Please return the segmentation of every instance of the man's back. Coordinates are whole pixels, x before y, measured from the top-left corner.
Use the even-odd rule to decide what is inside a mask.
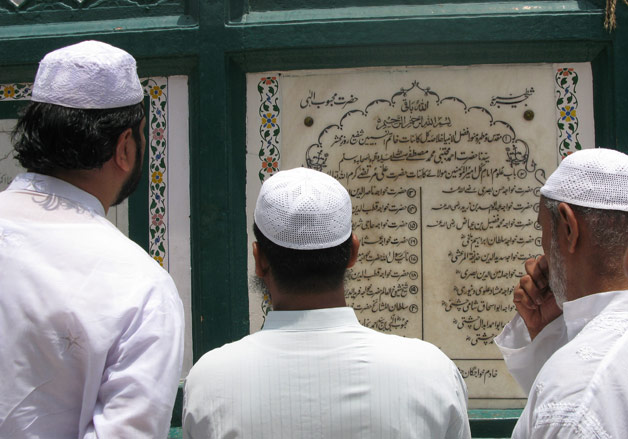
[[[0,365],[3,375],[0,386],[0,437],[14,438],[29,437],[63,438],[76,437],[165,437],[168,424],[162,418],[168,416],[180,369],[182,325],[182,307],[171,278],[135,244],[130,241],[105,219],[95,198],[73,186],[59,180],[35,174],[26,174],[15,181],[10,190],[0,193],[0,264],[5,275],[0,277]]]
[[[466,409],[466,388],[454,364],[438,348],[419,340],[381,334],[361,326],[351,308],[331,308],[315,310],[271,312],[262,331],[207,353],[193,368],[186,382],[186,408],[184,414],[184,436],[190,438],[425,438],[457,438],[470,437]]]
[[[626,364],[628,360],[628,291],[615,291],[595,294],[565,303],[563,316],[559,317],[531,344],[509,349],[511,353],[505,355],[508,365],[516,364],[523,370],[530,369],[535,370],[544,358],[542,348],[556,340],[565,343],[544,363],[533,384],[529,393],[528,403],[513,433],[514,438],[573,438],[577,437],[594,438],[617,438],[626,436],[628,429],[628,381],[626,377]],[[499,342],[506,344],[503,337],[509,337],[512,333],[510,324]]]

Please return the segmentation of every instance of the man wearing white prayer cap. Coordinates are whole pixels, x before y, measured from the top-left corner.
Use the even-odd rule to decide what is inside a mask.
[[[617,151],[605,149],[589,149],[577,152],[564,159],[542,188],[538,221],[542,228],[543,255],[525,262],[526,273],[514,290],[514,302],[519,313],[495,340],[503,355],[509,370],[528,394],[528,402],[514,430],[513,438],[628,438],[628,279],[624,270],[624,256],[628,247],[628,156]]]
[[[0,438],[32,438],[166,438],[181,369],[183,319],[182,304],[169,273],[105,219],[107,210],[130,195],[140,180],[145,146],[143,92],[136,71],[135,59],[125,51],[100,42],[87,41],[51,52],[41,61],[33,87],[31,102],[17,123],[13,138],[17,159],[28,172],[18,175],[0,197],[0,371]]]
[[[349,194],[337,180],[323,173],[303,167],[276,173],[263,184],[256,204],[254,232],[257,240],[253,245],[255,272],[269,290],[273,306],[261,331],[205,354],[192,369],[186,381],[182,436],[189,439],[264,438],[283,439],[306,438],[368,439],[395,438],[470,438],[466,387],[455,365],[438,348],[421,340],[383,334],[360,325],[353,310],[346,306],[343,281],[346,269],[354,265],[358,256],[359,241],[352,231],[352,208]]]

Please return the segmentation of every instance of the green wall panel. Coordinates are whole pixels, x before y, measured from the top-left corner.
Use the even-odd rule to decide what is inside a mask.
[[[4,0],[0,4],[0,82],[32,81],[40,57],[54,49],[86,39],[98,39],[126,49],[137,58],[141,77],[180,74],[189,76],[191,233],[193,309],[192,325],[195,360],[208,350],[244,336],[248,331],[246,218],[245,213],[245,73],[254,71],[405,65],[449,65],[544,62],[591,62],[593,67],[596,143],[628,152],[628,124],[622,122],[628,112],[628,86],[624,78],[628,67],[628,5],[617,1],[617,28],[613,33],[603,29],[605,1],[468,2],[456,0],[446,2],[398,0],[393,5],[383,0],[275,0],[139,1],[134,6],[123,2],[120,8],[103,8],[90,1],[64,10],[60,1],[51,11],[13,8]],[[473,412],[474,435],[507,436],[518,414],[505,411]],[[131,226],[131,235],[142,234],[140,223]],[[16,109],[1,107],[0,111],[12,113]]]

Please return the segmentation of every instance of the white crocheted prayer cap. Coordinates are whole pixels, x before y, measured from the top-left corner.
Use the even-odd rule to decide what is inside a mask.
[[[541,194],[547,198],[579,206],[608,210],[628,211],[628,155],[614,150],[597,148],[581,150],[570,155],[563,160],[541,189]]]
[[[350,196],[345,188],[334,178],[324,173],[305,168],[297,168],[276,173],[264,183],[259,194],[254,215],[255,222],[262,233],[275,244],[288,248],[302,250],[309,250],[329,248],[341,244],[351,236],[352,228],[352,209]]]
[[[125,51],[105,43],[94,41],[86,41],[62,48],[49,53],[40,62],[33,87],[31,101],[53,104],[77,109],[111,109],[137,104],[143,100],[143,89],[138,78],[135,59]]]

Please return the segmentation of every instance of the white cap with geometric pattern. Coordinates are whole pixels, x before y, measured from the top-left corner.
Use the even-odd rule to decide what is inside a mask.
[[[596,148],[580,150],[566,157],[540,190],[542,195],[547,198],[579,206],[607,210],[628,211],[628,155],[609,149]]]
[[[143,100],[143,90],[138,77],[135,59],[124,50],[99,41],[86,41],[59,49],[47,54],[41,61],[34,81],[31,101],[53,104],[71,108],[86,109],[107,109],[123,107],[137,104]]]
[[[350,196],[345,188],[334,178],[324,173],[306,168],[296,168],[277,173],[264,182],[258,197],[254,214],[255,223],[263,234],[274,243],[282,247],[300,250],[311,250],[335,247],[348,239],[352,231],[352,209]]]

